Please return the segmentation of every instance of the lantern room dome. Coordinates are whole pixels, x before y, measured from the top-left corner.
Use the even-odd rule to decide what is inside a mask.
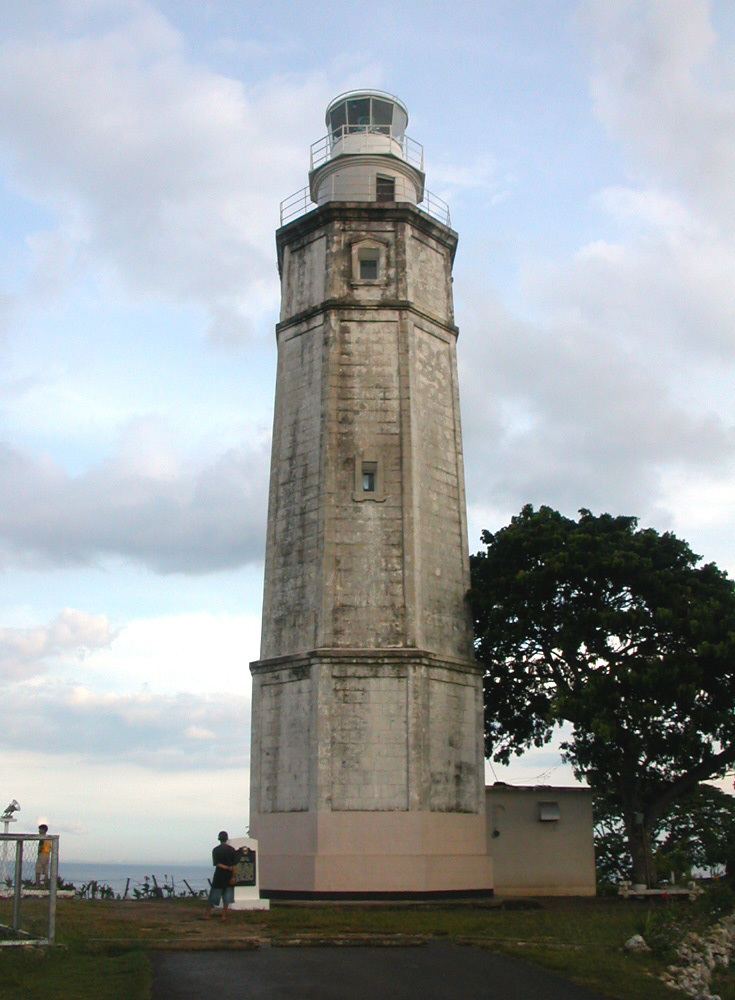
[[[388,135],[400,141],[403,137],[408,121],[408,112],[404,103],[395,96],[379,90],[354,90],[340,95],[331,101],[327,108],[325,119],[327,127],[334,138],[355,133],[365,132]]]

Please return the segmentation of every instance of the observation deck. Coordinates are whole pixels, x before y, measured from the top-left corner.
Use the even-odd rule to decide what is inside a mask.
[[[388,204],[408,202],[447,227],[451,224],[448,204],[427,190],[424,183],[424,155],[422,145],[407,135],[408,112],[402,101],[390,94],[373,89],[342,93],[329,104],[326,113],[327,134],[311,145],[309,184],[282,201],[280,207],[281,226],[330,201],[369,202]]]

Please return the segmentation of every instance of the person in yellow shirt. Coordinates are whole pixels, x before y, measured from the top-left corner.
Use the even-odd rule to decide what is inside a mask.
[[[35,882],[38,887],[44,884],[48,886],[49,882],[49,871],[52,843],[51,839],[41,839],[38,843],[38,852],[35,870]],[[47,832],[49,827],[45,824],[40,824],[38,830],[39,834],[42,838]]]

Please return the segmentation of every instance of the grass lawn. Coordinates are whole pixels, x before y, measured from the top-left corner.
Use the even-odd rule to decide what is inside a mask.
[[[49,953],[0,948],[0,1000],[146,1000],[150,992],[150,970],[145,951],[156,948],[197,949],[246,947],[265,942],[283,946],[342,938],[390,940],[392,935],[414,938],[442,937],[471,946],[487,948],[532,961],[607,996],[621,1000],[681,1000],[682,994],[668,990],[655,978],[663,964],[650,955],[627,955],[621,946],[638,928],[646,904],[615,899],[569,900],[543,900],[533,909],[468,906],[429,906],[413,908],[383,905],[345,907],[323,906],[294,907],[276,906],[270,912],[233,913],[228,924],[202,919],[205,908],[202,902],[187,900],[134,902],[59,900],[56,940],[65,947]],[[723,1000],[735,1000],[735,977],[730,973],[717,984]],[[24,914],[32,922],[41,917],[43,904],[30,899],[24,903]],[[7,922],[7,905],[1,902],[0,921]]]
[[[4,950],[0,957],[0,997],[4,1000],[108,1000],[148,1000],[150,993],[151,969],[146,953],[141,950],[129,950],[117,955],[110,952],[101,954],[88,954],[79,949],[43,951],[12,948]]]

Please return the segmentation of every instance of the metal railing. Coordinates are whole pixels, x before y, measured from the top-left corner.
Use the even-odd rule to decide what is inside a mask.
[[[372,153],[380,155],[390,154],[397,156],[423,172],[424,158],[423,145],[405,134],[393,134],[391,125],[345,125],[333,130],[310,146],[310,169],[312,170],[336,156],[343,154],[365,154]]]
[[[282,226],[296,218],[305,214],[315,206],[311,201],[310,188],[307,186],[290,195],[280,203],[280,225]]]
[[[418,206],[420,210],[448,227],[451,227],[451,221],[449,205],[441,198],[425,188],[423,202]]]
[[[306,186],[283,200],[280,205],[280,225],[282,226],[304,215],[319,206],[311,200],[310,188]],[[419,205],[397,193],[395,204],[411,204],[419,210],[447,227],[451,227],[450,209],[447,203],[438,196],[425,189],[423,201]],[[375,191],[365,186],[350,185],[346,187],[343,183],[338,193],[324,198],[321,204],[344,201],[373,204],[387,204],[376,198]]]
[[[0,924],[0,928],[7,934],[0,942],[2,946],[42,944],[55,944],[56,904],[58,877],[59,835],[13,834],[5,833],[0,835],[5,871],[0,896],[12,900],[11,925]],[[39,896],[47,898],[46,917],[40,921],[43,928],[39,934],[38,926],[37,907],[33,908],[30,919],[31,931],[22,925],[27,922],[23,919],[23,898]],[[51,849],[47,864],[42,867],[37,852],[40,841],[50,841]],[[8,864],[9,860],[8,852],[14,844],[12,870]],[[24,852],[26,844],[30,850]],[[32,848],[36,848],[35,856]]]

